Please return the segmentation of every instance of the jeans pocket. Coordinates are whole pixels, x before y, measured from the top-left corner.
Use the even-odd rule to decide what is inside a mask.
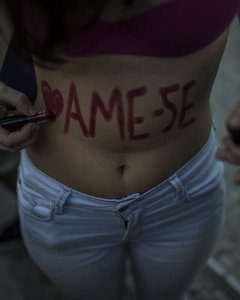
[[[17,188],[18,198],[19,205],[23,210],[26,213],[31,217],[37,219],[41,221],[49,221],[53,218],[54,212],[54,205],[53,201],[50,200],[42,195],[37,193],[37,191],[28,189],[27,190],[22,188],[21,180],[19,179],[17,184]]]
[[[54,234],[55,230],[54,219],[55,212],[54,205],[53,201],[43,197],[34,192],[27,191],[22,188],[20,183],[17,184],[18,188],[17,189],[18,193],[19,213],[21,228],[22,235],[26,245],[31,247],[36,246],[41,246],[45,248],[53,248],[55,245]]]

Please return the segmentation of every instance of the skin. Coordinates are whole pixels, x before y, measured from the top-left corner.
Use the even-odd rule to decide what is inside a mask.
[[[65,184],[90,195],[107,198],[120,197],[137,192],[144,192],[163,181],[195,155],[203,146],[208,138],[211,127],[211,116],[209,98],[211,90],[227,39],[228,30],[205,48],[195,53],[183,57],[169,58],[118,56],[81,57],[69,58],[69,62],[55,70],[49,70],[35,66],[36,75],[39,88],[34,110],[41,110],[45,106],[55,114],[55,120],[41,126],[40,130],[30,124],[23,127],[19,132],[9,133],[0,128],[0,148],[6,150],[13,151],[27,147],[27,152],[34,164],[49,175]],[[29,114],[31,106],[25,96],[2,85],[5,102],[14,104],[19,112]],[[234,163],[240,163],[240,147],[233,146],[229,137],[224,143],[225,148],[218,151],[216,157]],[[130,16],[124,10],[117,10],[114,15],[119,20]],[[112,10],[106,10],[102,17],[109,21],[115,21]],[[233,112],[240,121],[240,110],[237,106]],[[130,11],[134,14],[134,9]],[[232,120],[232,115],[228,121]]]
[[[35,106],[40,110],[46,103],[47,99],[52,99],[55,104],[53,109],[57,114],[55,121],[43,126],[37,140],[27,151],[32,160],[38,167],[49,175],[65,184],[90,195],[109,198],[122,196],[136,192],[143,192],[158,184],[179,168],[198,152],[207,140],[211,127],[211,118],[209,102],[209,96],[219,62],[226,42],[227,32],[206,48],[196,53],[184,57],[167,59],[151,57],[112,56],[106,57],[81,57],[72,59],[69,63],[54,71],[35,67],[37,79],[40,87]],[[114,93],[121,95],[118,105],[111,103],[111,98]],[[128,74],[126,78],[126,65],[128,69]],[[186,148],[186,141],[190,142]]]
[[[90,137],[94,138],[96,135],[96,125],[98,114],[102,115],[106,122],[112,122],[115,114],[117,121],[119,132],[119,139],[124,142],[127,138],[125,132],[128,131],[128,140],[140,140],[149,138],[149,133],[135,134],[136,124],[141,124],[145,122],[145,118],[142,116],[135,116],[134,114],[136,107],[136,99],[147,94],[147,88],[144,86],[132,89],[126,93],[126,109],[124,106],[124,96],[119,88],[114,88],[111,93],[110,99],[106,107],[103,99],[98,91],[93,91],[90,101],[91,102],[89,116],[89,120],[84,120],[81,110],[80,98],[75,84],[72,81],[69,88],[69,94],[66,100],[64,98],[60,90],[52,88],[46,81],[42,81],[41,86],[41,90],[45,106],[47,110],[55,121],[64,113],[64,105],[66,102],[66,111],[64,129],[64,133],[68,134],[70,127],[70,122],[73,120],[78,121],[80,133],[86,137]],[[164,107],[153,111],[152,110],[150,117],[154,118],[161,117],[167,112],[172,114],[171,119],[167,126],[162,129],[161,132],[166,132],[171,129],[175,122],[177,122],[179,128],[185,128],[195,122],[197,118],[193,117],[189,121],[185,121],[186,113],[194,106],[194,102],[188,102],[188,96],[189,90],[195,86],[196,82],[193,80],[183,85],[182,89],[179,84],[159,88],[160,102]],[[181,101],[180,110],[178,111],[176,104],[169,99],[169,98],[172,93],[180,93],[179,97],[182,97]]]

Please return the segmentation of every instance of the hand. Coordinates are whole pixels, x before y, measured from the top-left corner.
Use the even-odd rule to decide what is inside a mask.
[[[4,83],[0,82],[0,117],[4,117],[8,116],[12,114],[21,114],[29,116],[37,114],[37,112],[34,107],[29,100],[25,95],[5,85]],[[13,132],[10,132],[0,126],[0,150],[6,150],[4,151],[14,152],[22,149],[27,147],[32,144],[35,140],[37,136],[39,128],[38,124],[33,123],[29,123],[24,125],[21,129]],[[4,104],[9,104],[15,107],[16,111],[10,113],[6,112]]]
[[[240,146],[239,142],[240,138],[240,101],[236,106],[231,114],[227,120],[226,123],[227,130],[231,133],[231,131],[235,132],[235,134],[233,135],[229,134],[224,137],[222,142],[223,146],[223,147],[219,149],[216,153],[216,158],[235,165],[240,165]],[[240,184],[240,170],[235,174],[234,179],[237,184]]]

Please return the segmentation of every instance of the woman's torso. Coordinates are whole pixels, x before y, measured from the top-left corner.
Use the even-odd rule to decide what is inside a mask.
[[[121,55],[86,56],[70,58],[70,62],[54,70],[49,70],[35,66],[36,76],[39,88],[35,106],[40,110],[45,106],[50,107],[55,113],[57,118],[43,125],[36,142],[26,150],[32,161],[42,170],[52,177],[61,182],[84,193],[100,197],[111,198],[120,197],[137,192],[144,192],[167,178],[196,154],[205,143],[209,135],[211,127],[211,114],[209,102],[210,93],[226,42],[228,34],[227,29],[208,46],[192,54],[173,58]],[[114,22],[114,17],[107,13],[106,18]],[[125,18],[124,11],[115,18]]]

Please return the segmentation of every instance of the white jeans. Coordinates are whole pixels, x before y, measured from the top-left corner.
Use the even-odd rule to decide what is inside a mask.
[[[18,185],[19,207],[23,237],[27,248],[30,254],[41,269],[65,295],[67,299],[76,300],[120,300],[124,289],[125,259],[128,252],[131,260],[139,300],[183,300],[194,279],[212,252],[223,223],[225,203],[225,186],[223,180],[223,163],[215,159],[216,145],[215,133],[212,131],[204,147],[188,162],[163,182],[144,193],[136,193],[120,199],[106,199],[94,197],[69,188],[45,174],[33,165],[23,150],[21,160]]]

